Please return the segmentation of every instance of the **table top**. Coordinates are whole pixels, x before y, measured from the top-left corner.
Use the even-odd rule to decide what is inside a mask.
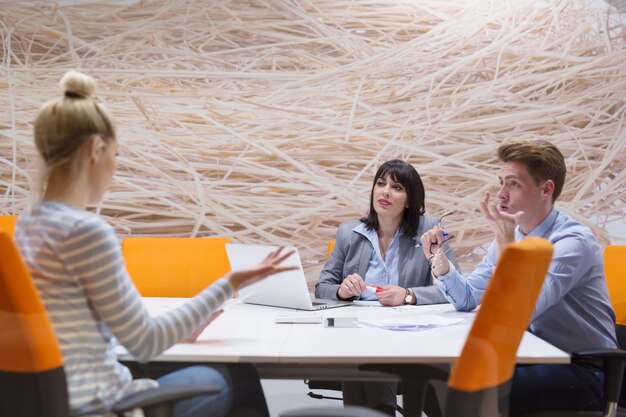
[[[357,365],[367,363],[416,363],[451,364],[459,355],[474,317],[475,312],[458,312],[449,304],[417,306],[384,307],[371,302],[313,312],[307,312],[264,306],[246,304],[239,301],[228,302],[221,316],[207,327],[195,343],[175,345],[156,358],[155,361],[179,362],[242,362],[260,364],[325,366],[330,365]],[[276,317],[293,316],[356,317],[362,320],[376,320],[412,317],[416,315],[424,315],[458,319],[459,323],[425,330],[398,331],[369,327],[345,328],[328,328],[320,324],[275,324]],[[526,331],[517,353],[517,364],[570,363],[569,355]],[[172,298],[143,298],[151,314],[158,315],[185,300]],[[120,360],[133,360],[120,346],[118,352]]]

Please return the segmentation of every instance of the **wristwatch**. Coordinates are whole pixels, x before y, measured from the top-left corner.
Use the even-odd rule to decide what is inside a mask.
[[[408,288],[406,288],[406,294],[404,300],[404,304],[414,304],[415,298],[414,293]]]

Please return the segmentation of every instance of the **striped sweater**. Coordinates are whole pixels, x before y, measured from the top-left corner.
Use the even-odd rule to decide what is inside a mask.
[[[36,206],[27,217],[21,217],[16,226],[15,239],[50,317],[63,356],[68,385],[71,416],[88,411],[106,415],[114,402],[127,393],[159,385],[154,380],[133,380],[128,369],[117,361],[114,350],[117,339],[138,361],[148,361],[191,333],[234,293],[226,278],[218,281],[187,302],[156,318],[150,316],[127,273],[116,236],[112,227],[97,215],[58,202],[44,201]]]

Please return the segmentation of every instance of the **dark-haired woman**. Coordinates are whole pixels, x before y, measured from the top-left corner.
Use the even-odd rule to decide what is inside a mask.
[[[433,282],[428,261],[422,250],[415,248],[419,236],[439,223],[439,218],[425,216],[425,190],[419,174],[410,163],[395,159],[382,164],[375,175],[370,196],[370,209],[367,217],[342,224],[337,231],[335,245],[329,259],[322,270],[315,292],[317,298],[345,300],[378,300],[382,305],[395,306],[406,304],[432,304],[448,302],[439,288]],[[344,404],[355,404],[369,406],[395,415],[396,393],[395,384],[373,382],[369,383],[351,382],[342,384],[344,392]],[[450,246],[444,248],[447,257],[458,267]]]

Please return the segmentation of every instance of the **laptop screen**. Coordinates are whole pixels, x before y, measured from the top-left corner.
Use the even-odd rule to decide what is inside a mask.
[[[273,275],[261,281],[242,288],[239,292],[239,297],[247,303],[289,308],[310,310],[312,306],[307,284],[299,254],[295,247],[285,247],[285,251],[294,250],[293,254],[284,261],[283,265],[299,267],[298,269]],[[256,266],[278,247],[272,246],[245,244],[226,244],[226,249],[232,271]]]

